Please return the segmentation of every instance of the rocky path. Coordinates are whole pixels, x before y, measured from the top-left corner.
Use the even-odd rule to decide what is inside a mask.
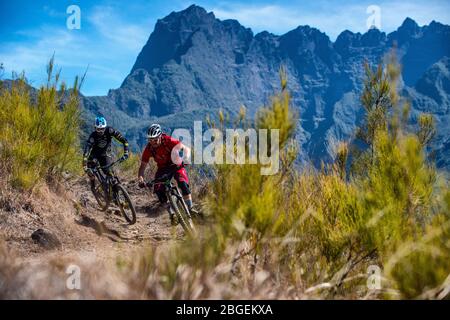
[[[133,181],[122,183],[127,189],[135,205],[137,213],[137,222],[133,225],[129,225],[121,215],[118,208],[112,207],[105,212],[100,210],[94,197],[87,184],[86,179],[82,178],[65,184],[65,192],[64,196],[59,195],[49,192],[37,200],[34,196],[28,205],[19,208],[15,211],[7,212],[0,210],[0,235],[20,260],[26,263],[32,262],[37,263],[54,258],[75,258],[114,259],[118,256],[127,256],[147,246],[159,246],[174,242],[183,240],[184,234],[181,226],[171,227],[167,211],[159,206],[155,196],[148,190],[139,189]],[[61,244],[56,248],[45,248],[31,239],[31,234],[38,229],[42,229],[54,234]]]
[[[78,197],[80,219],[76,222],[81,225],[93,228],[97,234],[108,238],[114,242],[133,244],[138,244],[143,241],[162,242],[177,239],[182,240],[183,234],[181,227],[172,227],[169,222],[168,215],[164,208],[160,207],[156,199],[149,190],[139,189],[134,182],[124,184],[133,200],[137,213],[137,222],[133,225],[129,225],[120,213],[119,209],[113,206],[105,212],[99,210],[98,206],[94,197],[89,189],[84,184],[78,184],[74,185],[74,190]]]

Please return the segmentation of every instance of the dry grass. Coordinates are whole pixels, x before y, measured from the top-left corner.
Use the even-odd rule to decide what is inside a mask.
[[[0,252],[0,298],[38,299],[48,298],[141,299],[344,299],[419,298],[442,299],[449,298],[450,252],[450,193],[447,179],[440,179],[435,169],[428,164],[422,141],[429,136],[430,128],[420,134],[414,134],[404,131],[395,116],[379,115],[380,123],[370,126],[369,151],[361,151],[364,170],[348,171],[349,146],[345,143],[338,148],[336,163],[317,170],[310,167],[299,172],[294,164],[296,149],[293,138],[295,118],[290,111],[290,98],[286,88],[285,74],[281,73],[282,89],[258,115],[257,128],[280,128],[281,170],[274,176],[261,176],[260,165],[221,165],[211,168],[207,180],[201,168],[191,167],[191,185],[209,219],[197,238],[184,238],[180,241],[164,241],[158,245],[147,241],[139,242],[137,253],[130,242],[124,242],[121,248],[112,248],[109,241],[75,225],[72,219],[79,213],[70,200],[73,195],[39,183],[32,192],[20,193],[2,180],[0,201],[0,230],[4,240]],[[58,235],[65,245],[73,245],[72,251],[38,252],[27,260],[26,240],[30,231],[39,226],[46,226]],[[70,263],[81,267],[81,290],[67,290],[65,270]],[[375,265],[381,269],[381,289],[372,290],[367,287],[369,267]],[[127,179],[134,179],[138,157],[134,156],[119,172]],[[397,86],[384,78],[382,90],[393,102],[400,100],[392,91]],[[148,195],[133,194],[140,203],[148,201]],[[72,183],[74,193],[80,190],[80,184]],[[219,116],[223,127],[226,116]],[[87,251],[91,246],[96,251]]]

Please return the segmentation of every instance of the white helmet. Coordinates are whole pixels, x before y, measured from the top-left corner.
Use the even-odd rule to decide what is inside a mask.
[[[107,123],[105,118],[102,116],[97,116],[95,120],[95,128],[99,129],[103,129],[107,127]]]
[[[158,124],[152,124],[149,128],[147,132],[147,138],[150,139],[156,138],[160,136],[162,133],[161,126]]]

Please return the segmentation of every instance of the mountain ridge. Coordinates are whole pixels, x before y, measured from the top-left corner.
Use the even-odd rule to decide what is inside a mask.
[[[448,60],[450,56],[450,26],[433,21],[429,25],[419,26],[412,18],[406,18],[396,30],[387,34],[374,28],[362,33],[343,30],[333,43],[326,33],[314,27],[300,26],[281,35],[276,35],[267,31],[255,33],[234,19],[220,20],[200,6],[193,5],[184,10],[171,13],[158,21],[127,76],[119,88],[110,90],[106,96],[82,97],[82,104],[87,122],[96,114],[104,114],[111,123],[126,133],[136,150],[145,144],[145,128],[152,122],[158,121],[168,130],[180,127],[191,128],[193,120],[205,120],[204,116],[217,114],[219,109],[232,114],[238,113],[241,106],[246,106],[248,116],[253,117],[258,108],[269,102],[270,96],[279,89],[278,71],[281,65],[285,65],[288,76],[288,88],[292,94],[292,105],[300,113],[297,136],[301,150],[298,160],[318,162],[332,160],[335,141],[350,139],[362,116],[362,109],[359,98],[362,89],[365,61],[374,67],[394,45],[403,67],[399,90],[412,103],[411,122],[416,123],[419,112],[428,112],[436,116],[438,134],[433,145],[438,152],[440,166],[450,167],[450,153],[447,138],[450,134],[446,124],[450,121],[448,102],[450,98],[450,89],[447,84]]]

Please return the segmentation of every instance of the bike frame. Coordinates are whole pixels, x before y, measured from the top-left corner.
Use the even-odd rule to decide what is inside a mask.
[[[168,196],[172,193],[174,194],[173,195],[177,196],[180,194],[178,189],[172,182],[173,174],[171,173],[172,174],[167,174],[160,178],[154,180],[150,182],[146,183],[147,187],[151,188],[155,186],[156,185],[164,185],[165,191],[167,196]],[[174,193],[173,192],[174,189],[178,190],[176,191],[178,192]]]
[[[103,170],[110,168],[123,161],[120,160],[120,159],[115,161],[109,165],[105,166],[99,166],[98,162],[96,160],[96,165],[95,167],[91,169],[95,175],[102,185],[107,188],[109,200],[111,200],[112,196],[112,187],[115,185],[120,183],[120,181],[118,177],[114,175],[111,177],[103,173]],[[115,181],[110,181],[112,180],[117,180]]]
[[[180,220],[182,226],[185,231],[186,232],[192,235],[196,233],[195,227],[192,223],[192,217],[189,209],[186,204],[182,195],[178,187],[172,181],[175,171],[166,174],[159,178],[145,184],[147,187],[151,188],[156,185],[163,185],[165,189],[165,193],[169,201],[170,205],[175,212],[174,212]],[[177,202],[181,204],[182,208],[181,208],[176,204]],[[177,199],[173,205],[173,197]],[[183,216],[184,214],[186,217],[185,219]]]
[[[125,160],[119,159],[109,165],[101,167],[96,159],[94,162],[95,166],[90,169],[94,177],[100,182],[99,186],[103,189],[99,193],[97,188],[92,190],[97,201],[101,207],[102,211],[106,211],[112,201],[118,206],[122,214],[128,223],[132,224],[136,223],[136,211],[129,195],[125,188],[121,184],[119,177],[117,177],[113,170],[109,176],[103,172],[119,163]],[[129,209],[131,212],[131,217],[128,211]]]

